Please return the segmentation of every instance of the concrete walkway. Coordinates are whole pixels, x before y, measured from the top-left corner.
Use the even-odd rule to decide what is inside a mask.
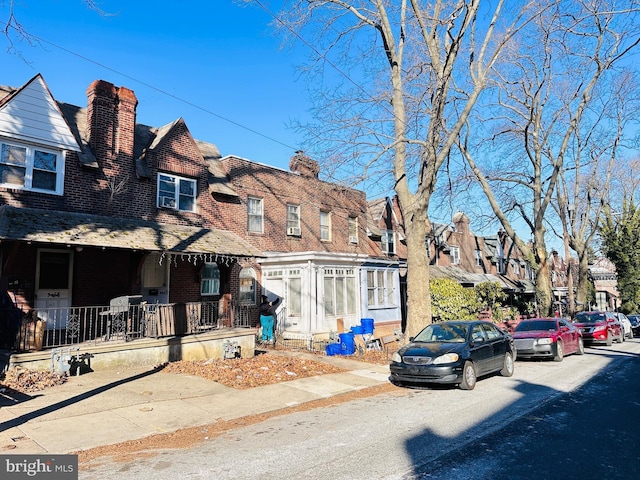
[[[150,435],[268,412],[352,391],[387,383],[389,372],[388,366],[365,363],[343,357],[328,357],[311,355],[308,357],[344,367],[348,372],[298,379],[286,382],[244,390],[237,390],[196,376],[168,373],[146,366],[115,370],[96,371],[69,378],[68,383],[28,395],[10,395],[0,392],[0,454],[38,454],[47,453],[62,454],[142,438]],[[309,355],[297,352],[277,352],[289,355]]]

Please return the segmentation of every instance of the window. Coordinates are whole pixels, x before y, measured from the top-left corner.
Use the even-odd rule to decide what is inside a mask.
[[[475,262],[477,266],[483,266],[482,251],[480,250],[475,250],[474,253]]]
[[[357,217],[348,217],[348,237],[349,243],[358,243],[358,224]]]
[[[514,275],[519,276],[520,274],[520,265],[518,261],[514,259],[513,264],[513,271]]]
[[[169,174],[161,173],[158,176],[158,198],[157,207],[169,208],[181,211],[195,212],[196,203],[196,180],[184,178]]]
[[[251,268],[244,268],[240,271],[239,278],[239,302],[243,304],[256,304],[256,276],[255,271]]]
[[[392,230],[383,230],[382,232],[381,247],[383,252],[392,255],[395,253],[395,232]]]
[[[61,152],[26,145],[12,144],[1,142],[0,147],[0,184],[6,187],[60,194],[63,193],[63,183],[64,162]]]
[[[300,205],[287,204],[287,215],[286,219],[287,235],[300,236],[301,232],[300,227]]]
[[[331,222],[330,213],[322,211],[320,213],[320,240],[331,241]]]
[[[287,292],[287,315],[294,316],[300,316],[302,308],[302,286],[301,273],[299,269],[287,270],[288,285]]]
[[[452,265],[456,265],[460,264],[460,251],[459,247],[455,246],[450,246],[450,253],[451,263]]]
[[[201,295],[219,295],[220,289],[220,273],[217,264],[213,263],[205,263],[205,264],[202,270]]]
[[[249,232],[259,233],[263,233],[263,199],[252,197],[247,198],[248,229]]]
[[[388,269],[378,269],[374,270],[367,270],[367,294],[368,306],[373,307],[387,307],[395,305],[395,284],[394,279],[395,277],[394,270]]]
[[[356,313],[356,284],[355,273],[353,269],[333,268],[328,268],[324,270],[324,306],[326,315],[344,315]]]

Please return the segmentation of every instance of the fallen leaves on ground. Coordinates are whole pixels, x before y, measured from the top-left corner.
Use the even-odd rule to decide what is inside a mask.
[[[15,368],[8,371],[0,377],[0,390],[5,390],[26,393],[40,391],[46,388],[64,384],[67,380],[66,376],[51,372],[45,371],[36,371],[19,368]]]
[[[250,358],[228,359],[211,359],[199,361],[179,361],[166,364],[162,371],[170,373],[179,373],[199,376],[233,388],[244,389],[284,382],[295,379],[334,373],[344,372],[345,369],[326,363],[305,358],[274,355],[267,353]]]

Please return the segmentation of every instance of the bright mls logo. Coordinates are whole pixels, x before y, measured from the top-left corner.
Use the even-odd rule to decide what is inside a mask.
[[[78,480],[78,459],[77,455],[0,455],[0,476],[3,480],[32,479],[67,480]]]

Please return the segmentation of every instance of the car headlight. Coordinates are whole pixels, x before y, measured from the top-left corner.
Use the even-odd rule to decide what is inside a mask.
[[[537,344],[540,345],[549,345],[553,343],[553,340],[550,338],[541,338],[537,339]]]
[[[593,331],[593,332],[597,332],[605,330],[607,327],[603,325],[599,326],[596,326]]]
[[[459,355],[455,353],[449,353],[444,355],[443,355],[436,358],[433,362],[433,364],[441,364],[452,363],[456,362],[459,358]]]
[[[395,352],[392,356],[391,361],[393,362],[400,363],[402,362],[402,358],[398,352]]]

